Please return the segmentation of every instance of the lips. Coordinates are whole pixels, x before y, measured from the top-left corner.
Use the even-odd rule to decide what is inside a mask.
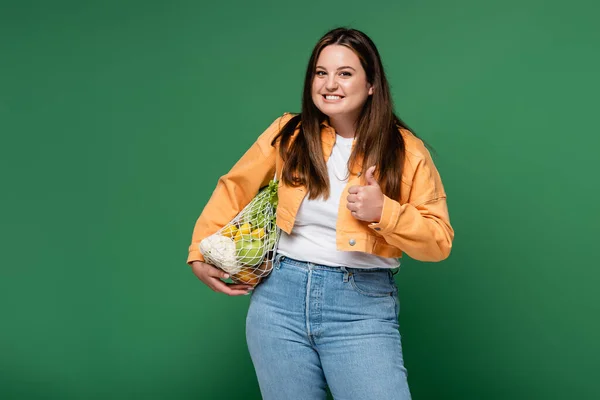
[[[325,100],[333,101],[340,100],[344,98],[344,96],[338,95],[322,95]]]

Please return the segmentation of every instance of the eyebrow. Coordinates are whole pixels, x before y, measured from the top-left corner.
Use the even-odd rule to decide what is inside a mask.
[[[356,71],[353,67],[349,66],[342,66],[338,68],[337,69],[337,70],[346,69],[351,69],[355,71]],[[322,66],[319,66],[319,65],[315,68],[321,68],[326,70],[326,68]]]

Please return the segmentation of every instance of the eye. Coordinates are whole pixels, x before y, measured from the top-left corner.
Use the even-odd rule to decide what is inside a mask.
[[[318,76],[322,76],[326,75],[326,72],[322,70],[318,70],[320,71],[316,71],[315,75]]]
[[[339,73],[341,74],[339,75],[346,77],[350,77],[353,75],[348,71],[343,71]]]

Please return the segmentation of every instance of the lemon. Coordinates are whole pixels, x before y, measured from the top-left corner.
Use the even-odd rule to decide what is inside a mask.
[[[222,235],[230,238],[236,237],[235,236],[238,231],[238,228],[234,225],[228,225],[223,229],[222,234]]]
[[[264,237],[265,235],[265,229],[263,228],[257,228],[251,232],[251,236],[256,239],[260,239]]]
[[[241,230],[241,229],[237,231],[233,239],[236,243],[240,241],[244,242],[248,242],[253,240],[252,236],[249,234],[243,234]]]
[[[250,223],[245,223],[240,226],[239,231],[241,234],[246,235],[251,233],[252,227]]]

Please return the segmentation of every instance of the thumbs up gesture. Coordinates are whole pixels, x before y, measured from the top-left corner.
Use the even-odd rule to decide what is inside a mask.
[[[379,185],[374,177],[375,166],[371,166],[366,172],[366,176],[367,186],[354,185],[350,187],[348,191],[347,202],[347,208],[351,211],[351,215],[356,219],[368,222],[379,222],[383,208],[384,195]]]

